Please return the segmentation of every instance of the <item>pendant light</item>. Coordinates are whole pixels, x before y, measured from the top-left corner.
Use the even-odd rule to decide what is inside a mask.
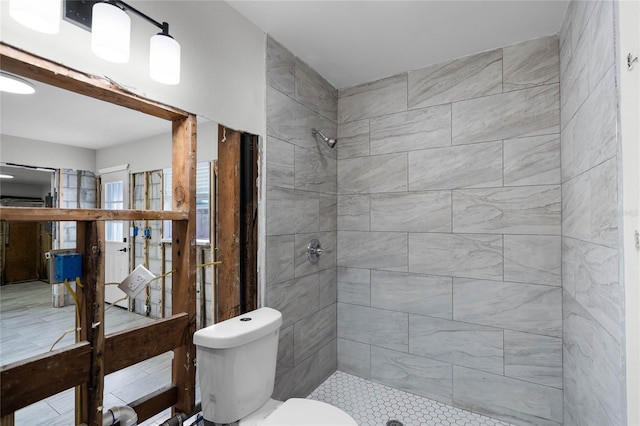
[[[105,2],[101,2],[94,5],[92,11],[92,34],[91,47],[93,52],[99,57],[108,61],[116,63],[126,63],[129,61],[130,35],[131,20],[127,13],[113,3]]]
[[[31,94],[35,93],[35,87],[28,81],[0,70],[0,92],[4,92],[18,94]]]
[[[61,13],[61,1],[57,0],[10,0],[9,7],[10,16],[16,21],[25,26],[31,29],[42,33],[51,34],[55,34],[59,32]]]
[[[181,51],[180,44],[168,34],[168,24],[163,22],[163,31],[151,37],[150,44],[150,63],[149,72],[152,79],[160,83],[170,85],[177,85],[180,81],[180,57]]]

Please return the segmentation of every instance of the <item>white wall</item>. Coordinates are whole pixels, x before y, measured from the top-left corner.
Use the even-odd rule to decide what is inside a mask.
[[[617,16],[619,20],[619,52],[618,56],[620,99],[621,140],[622,158],[623,223],[626,332],[627,390],[627,420],[629,425],[640,425],[640,384],[640,287],[640,253],[635,247],[634,231],[640,231],[640,171],[637,166],[640,162],[640,148],[638,144],[640,137],[640,124],[638,120],[640,112],[640,63],[636,63],[632,71],[627,70],[627,54],[631,53],[635,56],[640,56],[640,3],[636,1],[620,1]]]
[[[95,150],[82,148],[29,139],[6,135],[1,135],[0,140],[0,161],[5,162],[31,166],[57,168],[65,168],[77,170],[86,170],[95,172],[96,168]]]
[[[0,4],[0,38],[3,42],[85,72],[101,76],[106,76],[135,93],[197,114],[230,127],[260,135],[265,134],[265,34],[223,1],[152,1],[131,0],[130,4],[157,20],[169,22],[171,35],[180,42],[182,50],[181,73],[181,83],[176,86],[168,86],[157,83],[148,77],[148,52],[149,38],[159,30],[136,16],[132,16],[131,59],[128,64],[112,64],[92,55],[90,48],[90,33],[65,21],[61,22],[60,32],[55,35],[40,34],[20,25],[9,17],[8,1],[2,0]]]
[[[129,164],[129,170],[133,173],[155,170],[171,167],[172,133],[166,133],[130,143],[102,149],[95,151],[96,161],[96,169],[98,170],[123,164]],[[197,133],[197,162],[217,160],[217,123],[209,121],[204,123],[198,122]]]

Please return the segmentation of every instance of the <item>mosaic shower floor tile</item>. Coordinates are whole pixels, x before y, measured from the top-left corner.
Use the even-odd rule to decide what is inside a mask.
[[[331,404],[350,414],[360,426],[455,426],[509,426],[509,424],[498,420],[464,410],[442,403],[376,383],[343,372],[337,371],[307,397]]]

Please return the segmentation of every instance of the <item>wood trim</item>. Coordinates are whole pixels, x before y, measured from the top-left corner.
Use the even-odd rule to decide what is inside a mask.
[[[31,54],[5,43],[0,43],[0,69],[28,78],[78,93],[83,95],[102,100],[164,119],[172,121],[186,118],[189,114],[181,110],[146,99],[132,93],[110,80],[75,70],[41,57]]]
[[[172,153],[172,192],[172,210],[187,212],[188,221],[172,221],[172,268],[177,271],[172,275],[172,313],[186,312],[188,319],[188,326],[184,329],[186,333],[185,344],[174,350],[172,378],[178,389],[177,402],[173,410],[188,413],[193,411],[195,404],[195,348],[192,337],[195,331],[196,317],[196,212],[195,208],[196,202],[196,116],[190,116],[186,119],[174,121],[172,128],[173,138]]]
[[[188,317],[186,313],[180,313],[167,318],[157,320],[152,324],[139,326],[135,328],[107,335],[105,339],[104,352],[104,374],[109,374],[174,349],[183,345],[188,336]],[[131,342],[135,342],[135,351],[131,347]]]
[[[219,125],[218,136],[218,201],[219,205],[218,218],[218,258],[222,262],[218,267],[218,274],[217,309],[216,322],[222,321],[241,314],[240,299],[240,172],[240,132]]]
[[[178,391],[176,384],[171,384],[130,403],[129,406],[133,408],[138,416],[138,424],[152,417],[162,411],[175,405],[177,401]]]
[[[0,221],[98,221],[121,220],[127,221],[140,220],[187,220],[189,215],[184,211],[166,211],[144,210],[112,210],[90,209],[62,209],[40,208],[14,207],[0,207]]]
[[[0,416],[4,417],[8,414],[63,391],[72,388],[85,382],[89,376],[91,359],[91,346],[89,342],[81,342],[56,351],[39,355],[14,363],[0,367]]]

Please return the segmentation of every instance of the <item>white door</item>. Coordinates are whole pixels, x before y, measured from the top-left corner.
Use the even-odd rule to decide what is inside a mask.
[[[122,221],[107,221],[105,225],[105,283],[120,283],[129,273],[129,259],[128,222]],[[102,209],[116,210],[129,209],[129,178],[128,169],[101,174],[102,198]],[[105,302],[126,308],[128,308],[128,301],[124,299],[126,295],[115,285],[107,285],[105,289]]]

